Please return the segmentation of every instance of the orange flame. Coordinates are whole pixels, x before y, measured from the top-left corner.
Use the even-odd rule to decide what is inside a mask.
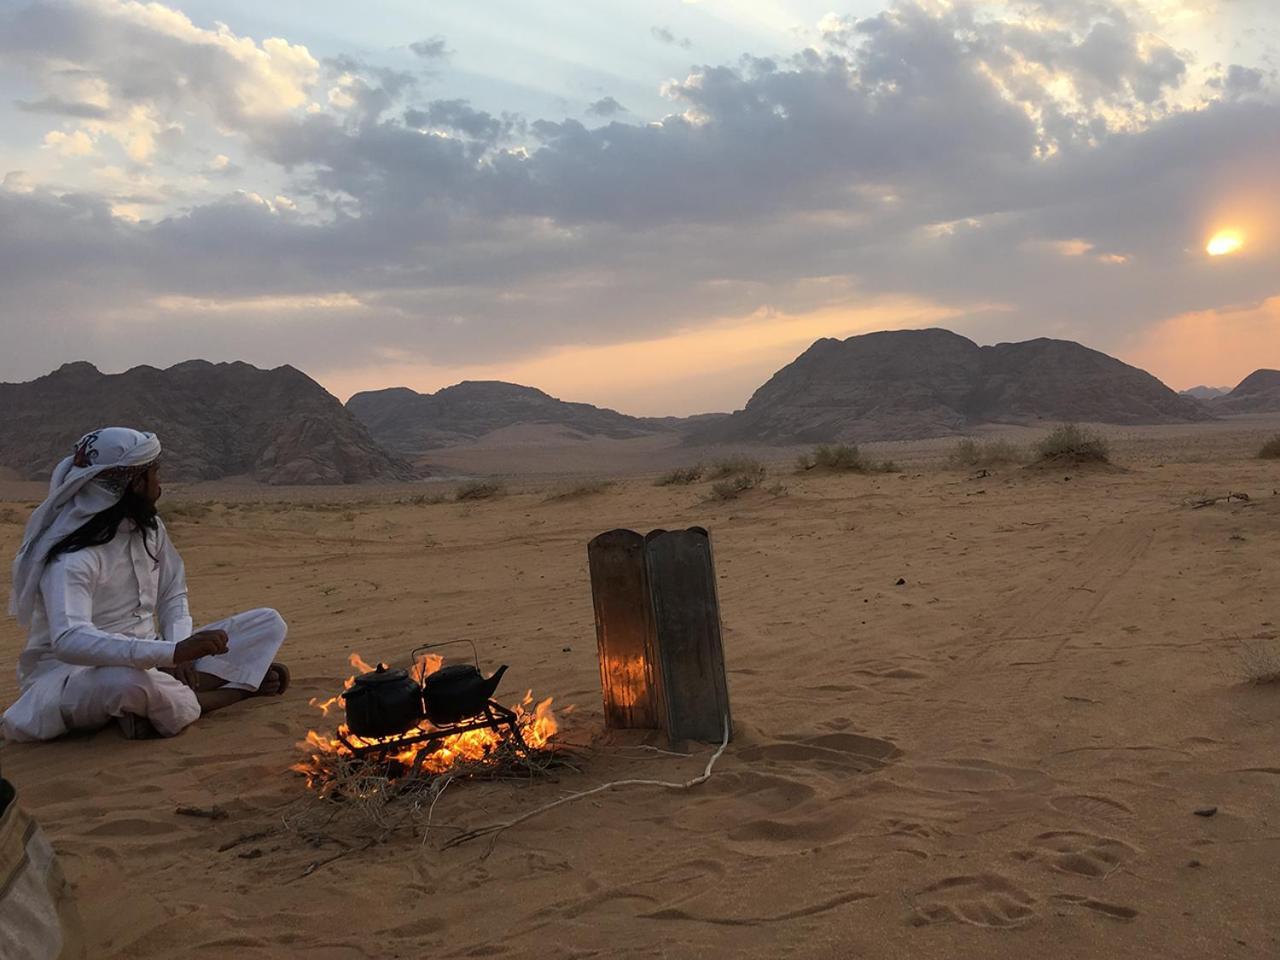
[[[386,746],[385,759],[391,763],[408,767],[416,764],[430,773],[444,773],[458,761],[485,762],[505,739],[504,734],[490,729],[479,729],[456,734],[430,744],[409,743],[398,749],[394,746],[399,741],[436,728],[424,719],[417,727],[392,737],[378,739],[357,737],[342,723],[333,737],[311,730],[298,746],[310,756],[290,768],[307,776],[309,787],[322,788],[325,778],[326,758],[352,756],[352,750],[340,737],[356,748],[377,745]],[[535,704],[530,689],[520,701],[510,707],[517,717],[516,724],[526,745],[533,750],[546,749],[558,730],[558,721],[552,709],[553,697],[548,697]],[[443,658],[435,654],[423,654],[417,658],[410,672],[417,683],[443,666]],[[340,695],[324,700],[313,698],[309,702],[328,717],[329,709],[342,699]],[[375,670],[357,654],[352,652],[349,663],[361,674]],[[355,681],[355,674],[344,681],[344,691],[351,688]]]

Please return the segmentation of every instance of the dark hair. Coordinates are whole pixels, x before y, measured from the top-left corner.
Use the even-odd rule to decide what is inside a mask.
[[[154,531],[158,528],[157,511],[154,503],[129,487],[117,504],[96,514],[74,531],[56,543],[46,555],[45,564],[50,563],[61,554],[76,552],[87,547],[109,543],[115,536],[121,521],[128,519],[142,535],[144,548],[153,560],[159,559],[152,553],[147,541],[147,531]]]

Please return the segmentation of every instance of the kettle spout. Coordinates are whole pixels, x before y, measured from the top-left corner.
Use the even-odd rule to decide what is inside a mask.
[[[483,683],[484,696],[487,699],[493,696],[500,682],[503,675],[509,667],[505,664],[498,667],[496,671]]]

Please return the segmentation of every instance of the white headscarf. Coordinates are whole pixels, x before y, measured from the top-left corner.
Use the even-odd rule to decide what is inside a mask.
[[[160,456],[161,446],[155,434],[119,427],[108,427],[89,433],[79,440],[72,455],[62,460],[53,471],[48,496],[34,512],[27,524],[22,544],[14,559],[9,611],[25,627],[29,626],[36,603],[40,580],[46,565],[46,556],[52,547],[98,513],[115,505],[136,476]]]

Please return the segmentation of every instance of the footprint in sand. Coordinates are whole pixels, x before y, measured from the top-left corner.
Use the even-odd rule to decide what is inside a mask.
[[[1120,801],[1100,795],[1081,794],[1056,797],[1049,802],[1054,809],[1064,813],[1112,823],[1126,823],[1134,818],[1134,810]]]
[[[1113,904],[1082,896],[1067,894],[1060,894],[1053,897],[1054,901],[1085,908],[1115,920],[1126,921],[1132,920],[1138,916],[1138,911],[1134,909],[1123,905]]]
[[[835,732],[802,738],[785,738],[742,749],[739,754],[740,758],[750,763],[760,762],[777,765],[790,765],[803,764],[823,768],[851,769],[856,772],[869,772],[880,769],[889,762],[901,756],[901,751],[889,741],[847,733]]]
[[[926,840],[950,836],[949,832],[944,828],[910,820],[890,819],[886,822],[890,835],[909,837]]]
[[[174,823],[162,820],[145,819],[140,817],[122,817],[102,821],[82,831],[81,836],[90,837],[149,838],[159,836],[171,836],[179,831]]]
[[[786,812],[814,799],[817,793],[814,787],[795,779],[747,769],[727,771],[713,781],[714,789],[707,789],[707,793],[726,795],[741,801],[758,812],[771,814]],[[723,814],[717,809],[711,816],[718,819]]]
[[[1106,877],[1123,863],[1137,854],[1135,848],[1119,840],[1076,831],[1056,831],[1042,834],[1035,838],[1036,851],[1032,856],[1056,870],[1087,877]]]
[[[641,915],[644,919],[669,920],[680,920],[727,926],[755,926],[816,916],[845,905],[873,898],[875,894],[859,891],[851,891],[835,895],[814,903],[802,905],[793,909],[769,915],[753,916],[717,916],[696,914],[680,908],[667,908]]]
[[[931,789],[976,793],[992,792],[1012,789],[1019,785],[1019,781],[1025,780],[1030,772],[995,764],[985,760],[975,758],[947,760],[918,764],[912,768],[922,785]]]
[[[1035,900],[1029,893],[1006,878],[995,873],[948,878],[923,889],[911,898],[914,912],[907,922],[917,926],[949,922],[957,922],[989,928],[1008,928],[1022,925],[1036,919]]]

